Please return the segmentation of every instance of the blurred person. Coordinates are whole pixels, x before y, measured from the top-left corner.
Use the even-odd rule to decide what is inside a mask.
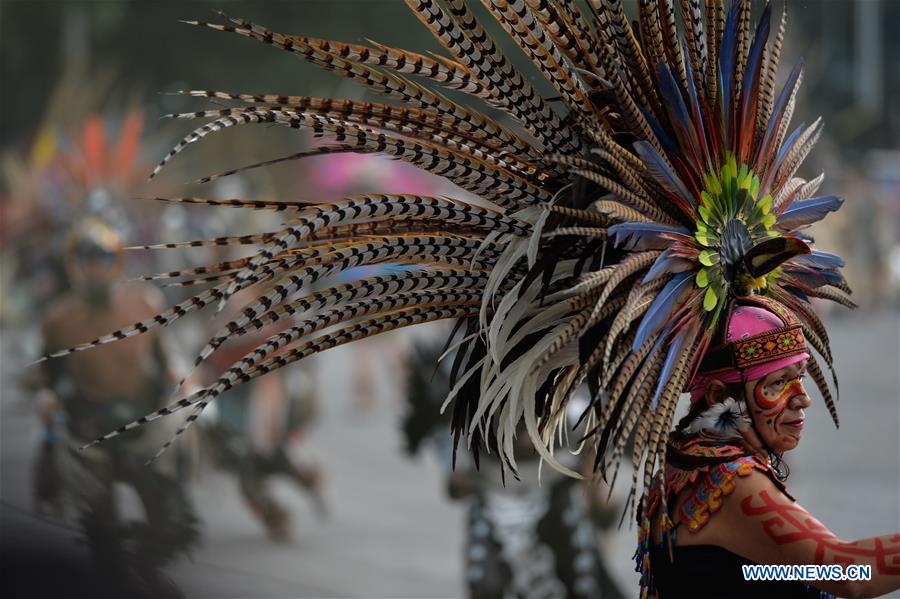
[[[259,519],[271,540],[285,542],[291,538],[291,513],[272,493],[270,482],[275,477],[285,478],[310,497],[319,515],[328,513],[324,496],[324,473],[311,454],[306,434],[315,417],[317,402],[314,379],[309,369],[299,366],[287,373],[259,380],[226,393],[217,401],[214,416],[204,423],[204,431],[219,465],[235,474],[242,495],[251,512]],[[263,328],[227,345],[213,355],[210,362],[211,367],[218,370],[238,361],[269,337],[284,331],[286,325]]]
[[[61,242],[74,221],[86,212],[99,214],[125,232],[137,221],[142,227],[152,228],[154,218],[126,218],[141,211],[141,203],[118,201],[131,198],[145,171],[139,156],[143,143],[143,114],[135,108],[116,118],[94,113],[110,83],[99,75],[79,79],[73,76],[69,65],[49,100],[48,108],[27,152],[8,151],[0,156],[0,169],[5,183],[0,190],[0,253],[10,266],[3,274],[13,277],[20,284],[1,286],[5,300],[0,307],[0,317],[14,319],[24,323],[37,321],[41,317],[35,313],[68,287]]]
[[[875,170],[876,164],[872,164],[875,155],[874,151],[871,156],[858,160],[848,168],[848,175],[843,184],[846,195],[858,199],[850,206],[849,215],[850,221],[848,229],[852,231],[866,231],[864,235],[847,234],[846,238],[855,259],[854,273],[863,285],[854,287],[862,291],[859,304],[875,311],[889,301],[893,292],[889,261],[892,246],[897,236],[898,219],[895,194],[893,203],[890,194],[881,192],[878,184],[879,174]]]
[[[33,474],[37,509],[61,516],[71,503],[88,541],[96,569],[118,592],[151,597],[181,595],[179,590],[159,569],[196,542],[198,533],[194,512],[182,479],[183,465],[179,452],[145,465],[165,428],[148,431],[107,446],[75,449],[106,431],[160,406],[175,380],[160,331],[92,352],[77,353],[43,363],[45,387],[38,392],[38,408],[44,432]],[[43,346],[51,353],[89,338],[94,331],[146,319],[160,309],[161,297],[157,289],[118,282],[125,269],[122,237],[114,227],[97,217],[85,217],[74,226],[67,237],[64,260],[72,288],[50,307],[42,324]],[[146,522],[125,522],[114,493],[114,483],[125,483],[138,494]]]
[[[492,456],[483,456],[476,465],[467,452],[454,452],[447,428],[449,415],[442,415],[440,409],[449,388],[449,359],[435,367],[440,352],[433,343],[418,342],[414,345],[407,363],[407,409],[402,426],[409,454],[416,455],[425,442],[432,444],[445,471],[446,488],[449,498],[467,503],[464,578],[469,597],[515,599],[558,597],[609,599],[624,597],[609,574],[605,563],[608,558],[601,550],[603,533],[611,524],[614,506],[607,505],[604,486],[567,477],[552,469],[537,470],[538,457],[525,431],[517,438],[516,457],[520,465],[520,476],[513,480],[503,478],[499,462]],[[592,463],[586,450],[581,456],[570,455],[566,462],[568,466],[589,473]],[[588,402],[583,399],[570,406],[570,424],[574,425]],[[569,431],[573,438],[584,432],[581,428]]]

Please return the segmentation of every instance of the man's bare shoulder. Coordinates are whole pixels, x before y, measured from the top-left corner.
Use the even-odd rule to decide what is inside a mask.
[[[735,488],[725,503],[725,509],[726,517],[737,522],[746,523],[747,514],[747,506],[762,497],[769,498],[770,501],[780,504],[794,504],[794,499],[787,494],[782,486],[775,482],[770,474],[754,468],[750,473],[744,476],[739,476],[734,479]]]

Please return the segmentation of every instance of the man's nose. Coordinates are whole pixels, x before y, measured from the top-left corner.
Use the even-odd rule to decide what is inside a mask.
[[[807,408],[812,404],[811,399],[801,384],[795,384],[795,392],[790,401],[792,409],[803,409]]]

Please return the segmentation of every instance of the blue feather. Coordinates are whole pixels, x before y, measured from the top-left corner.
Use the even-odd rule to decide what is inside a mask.
[[[843,279],[838,273],[821,271],[813,267],[805,267],[801,269],[784,266],[783,273],[793,278],[808,289],[816,289],[827,284],[838,283]],[[833,275],[837,275],[836,279]]]
[[[615,247],[623,247],[628,250],[665,249],[671,245],[671,240],[661,239],[660,234],[667,233],[690,234],[685,227],[677,227],[648,223],[629,222],[617,224],[608,228],[608,234],[615,236]]]
[[[663,104],[666,108],[670,121],[678,134],[679,128],[687,132],[691,126],[690,118],[685,101],[685,95],[680,84],[674,77],[666,62],[660,61],[658,67],[659,90]],[[690,139],[680,139],[683,147],[689,145]]]
[[[732,126],[730,117],[733,103],[733,93],[736,64],[738,13],[740,5],[740,0],[733,0],[732,5],[728,13],[722,41],[719,59],[720,81],[721,92],[719,96],[722,102],[722,116],[724,120],[726,145],[730,147],[732,140]]]
[[[633,144],[634,148],[651,175],[666,190],[680,196],[689,206],[695,206],[696,202],[681,180],[668,166],[663,159],[651,144],[645,141],[638,141]]]
[[[846,284],[846,280],[843,275],[839,272],[835,270],[820,269],[814,268],[820,275],[824,277],[829,284],[835,286],[840,286]]]
[[[657,296],[642,319],[635,334],[632,350],[636,352],[648,338],[657,333],[669,318],[676,307],[677,301],[685,289],[689,287],[692,280],[691,272],[683,272],[674,275]]]
[[[778,219],[777,224],[784,229],[791,229],[810,224],[818,221],[825,217],[828,213],[836,211],[841,207],[844,200],[836,196],[823,196],[805,200],[795,201],[784,211]]]
[[[824,269],[834,270],[845,266],[844,260],[839,256],[828,252],[813,250],[810,254],[798,255],[794,260],[809,266],[815,266]]]
[[[676,364],[683,354],[683,350],[686,342],[695,337],[691,333],[696,332],[696,326],[683,329],[671,342],[669,347],[667,356],[662,368],[653,397],[652,407],[655,408],[658,402],[659,397],[669,378]]]
[[[646,283],[655,279],[662,275],[683,272],[695,266],[695,263],[685,259],[671,256],[671,249],[667,249],[658,257],[641,282]]]
[[[805,127],[805,122],[799,125],[787,138],[783,143],[776,156],[775,160],[772,164],[771,168],[777,170],[783,160]]]
[[[657,338],[652,347],[648,355],[645,359],[644,363],[647,364],[651,358],[655,358],[656,354],[661,348],[665,339],[669,331],[668,326]],[[649,378],[643,380],[641,384],[641,388],[647,385]]]
[[[792,295],[797,297],[806,302],[811,301],[805,290],[802,289],[793,285],[784,285],[784,289]]]
[[[756,115],[754,110],[751,115],[750,104],[758,91],[758,74],[760,67],[764,48],[768,39],[770,28],[771,4],[767,3],[761,16],[749,53],[744,73],[742,87],[742,120],[745,130],[751,122],[755,121]]]
[[[674,143],[652,113],[638,103],[637,105],[657,139],[666,155],[672,157],[681,156],[681,151]]]

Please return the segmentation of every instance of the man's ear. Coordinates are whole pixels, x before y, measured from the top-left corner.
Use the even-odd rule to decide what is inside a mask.
[[[727,396],[727,389],[724,383],[715,379],[713,379],[708,381],[705,387],[704,399],[708,407],[712,406],[723,401]]]

